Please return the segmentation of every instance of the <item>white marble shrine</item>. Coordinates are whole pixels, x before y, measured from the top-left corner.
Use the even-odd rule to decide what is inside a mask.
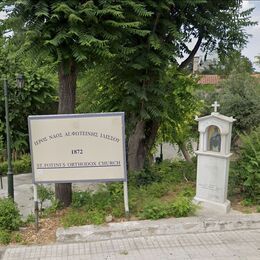
[[[200,203],[205,207],[209,207],[219,212],[226,213],[230,210],[230,201],[227,200],[228,179],[229,171],[229,161],[232,154],[230,151],[232,125],[235,120],[233,117],[224,116],[217,112],[217,108],[220,106],[216,101],[211,105],[214,107],[214,111],[210,115],[199,118],[196,118],[200,135],[199,142],[199,148],[196,152],[197,156],[197,172],[196,195],[193,202]]]

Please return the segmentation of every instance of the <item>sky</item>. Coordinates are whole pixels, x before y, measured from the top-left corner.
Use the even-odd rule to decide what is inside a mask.
[[[247,57],[254,63],[255,60],[255,56],[256,56],[260,55],[260,0],[243,0],[243,4],[242,9],[245,10],[249,8],[255,8],[252,13],[251,16],[251,20],[254,21],[258,22],[258,25],[252,26],[245,29],[246,32],[251,35],[248,40],[247,46],[242,50],[242,54]],[[260,72],[260,67],[255,64],[254,65],[254,67],[256,71]],[[0,18],[4,18],[4,13],[0,13]]]
[[[250,20],[255,21],[257,21],[258,23],[259,24],[251,27],[248,27],[246,30],[247,33],[251,34],[251,37],[249,37],[247,46],[242,50],[242,54],[247,57],[253,62],[254,62],[254,57],[260,55],[260,0],[250,0],[246,1],[243,1],[243,9],[254,8],[255,8],[251,15],[252,19]],[[254,64],[256,71],[260,72],[260,66],[258,66]]]

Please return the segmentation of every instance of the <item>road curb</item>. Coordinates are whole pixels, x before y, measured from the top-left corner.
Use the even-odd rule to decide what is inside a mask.
[[[56,242],[78,242],[97,241],[110,239],[129,238],[144,236],[177,234],[198,233],[239,230],[260,229],[260,214],[256,213],[257,214],[243,215],[237,215],[205,218],[205,217],[172,218],[168,219],[154,220],[133,221],[117,223],[109,223],[101,226],[89,225],[77,227],[65,228],[59,228],[56,233]]]

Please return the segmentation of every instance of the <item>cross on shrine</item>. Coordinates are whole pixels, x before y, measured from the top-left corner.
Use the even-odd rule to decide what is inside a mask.
[[[216,101],[210,106],[214,107],[214,112],[216,113],[217,112],[217,108],[220,107],[220,104],[216,103],[218,102]]]

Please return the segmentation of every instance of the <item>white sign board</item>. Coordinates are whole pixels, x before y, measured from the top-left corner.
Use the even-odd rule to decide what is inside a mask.
[[[126,165],[124,112],[117,113],[85,114],[61,115],[37,116],[29,116],[28,119],[32,161],[33,183],[46,183],[50,182],[59,183],[87,181],[126,181]]]

